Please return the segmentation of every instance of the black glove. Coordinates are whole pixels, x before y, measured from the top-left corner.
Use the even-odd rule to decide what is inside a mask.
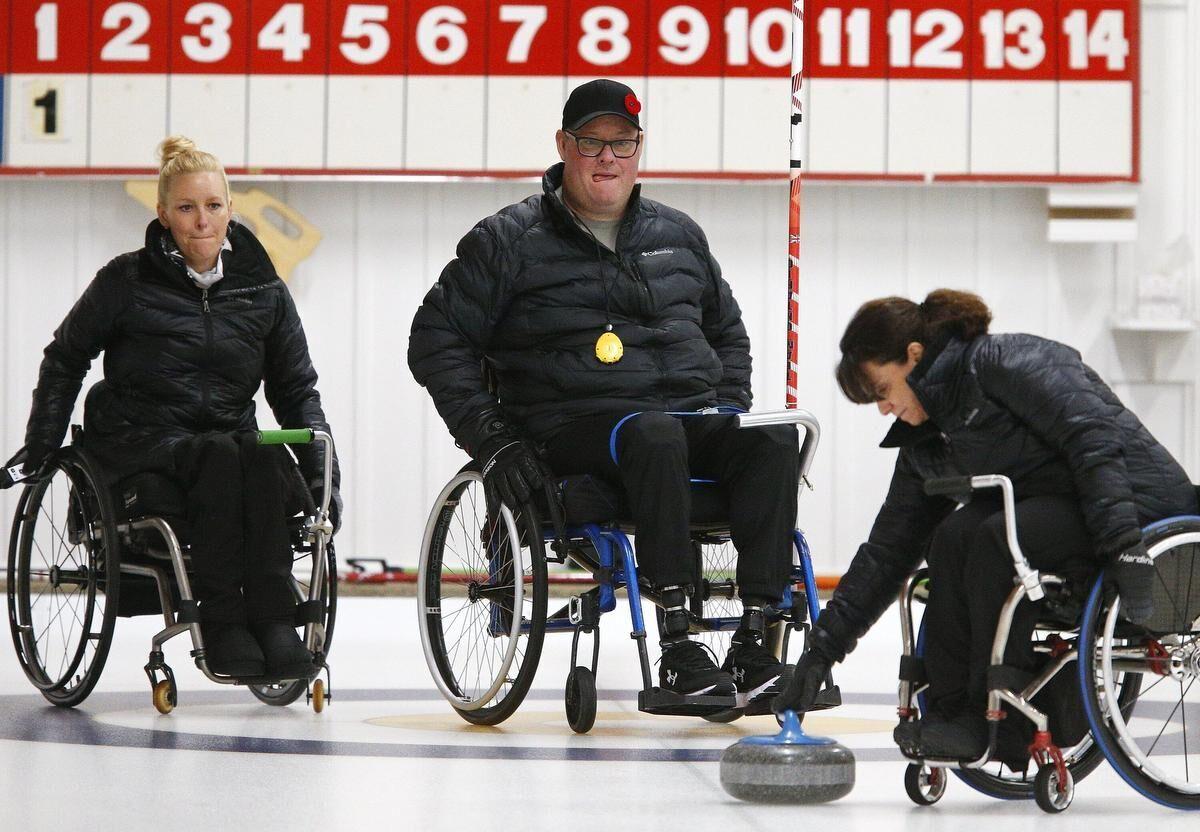
[[[1153,613],[1153,591],[1156,573],[1153,561],[1148,554],[1143,541],[1128,548],[1112,559],[1109,574],[1119,590],[1122,614],[1134,624],[1143,625],[1149,621]]]
[[[536,490],[544,488],[549,480],[549,473],[530,444],[518,439],[499,439],[482,446],[478,459],[484,479],[485,492],[489,503],[502,502],[512,508],[516,508],[529,502],[531,496]]]
[[[775,713],[780,714],[787,710],[803,713],[811,709],[829,674],[833,662],[815,647],[810,646],[797,661],[793,674],[786,689],[772,700],[772,708]]]
[[[7,461],[0,472],[0,489],[7,488],[19,481],[32,477],[42,466],[52,449],[36,445],[23,447]]]

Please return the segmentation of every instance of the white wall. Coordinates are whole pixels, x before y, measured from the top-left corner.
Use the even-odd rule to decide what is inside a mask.
[[[996,312],[996,330],[1024,330],[1072,343],[1196,475],[1200,475],[1200,416],[1196,408],[1197,338],[1193,335],[1113,335],[1109,319],[1124,312],[1138,268],[1153,263],[1168,243],[1183,234],[1200,250],[1200,71],[1200,13],[1193,4],[1167,1],[1144,4],[1143,53],[1142,170],[1137,245],[1048,244],[1044,190],[1033,187],[808,185],[803,194],[801,401],[821,419],[825,431],[812,478],[816,490],[801,497],[801,521],[813,543],[818,572],[838,572],[847,564],[881,500],[894,456],[875,447],[888,425],[872,408],[851,406],[838,396],[831,374],[841,330],[859,303],[884,294],[919,296],[940,285],[971,289],[983,295]],[[465,458],[452,444],[435,411],[408,374],[405,355],[412,313],[463,235],[476,220],[536,189],[536,183],[257,182],[309,219],[325,236],[313,255],[297,268],[290,283],[306,325],[326,407],[343,459],[348,524],[338,542],[341,555],[385,556],[394,562],[414,565],[428,502]],[[0,455],[19,448],[40,354],[54,327],[98,267],[114,254],[138,247],[148,212],[124,194],[120,181],[0,180]],[[756,408],[781,407],[784,383],[787,191],[784,184],[668,184],[651,181],[644,193],[691,213],[703,226],[744,311],[754,345]],[[13,494],[0,496],[0,529],[6,541]]]

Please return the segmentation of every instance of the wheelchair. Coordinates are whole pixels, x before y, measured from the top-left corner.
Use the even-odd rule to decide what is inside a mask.
[[[654,686],[646,643],[647,634],[641,600],[652,600],[661,616],[661,597],[639,579],[630,526],[618,493],[595,477],[579,476],[559,480],[557,490],[566,523],[562,538],[544,519],[547,509],[534,501],[522,506],[488,506],[478,465],[466,465],[440,492],[429,516],[423,537],[417,588],[420,634],[427,664],[440,693],[466,722],[495,726],[514,714],[534,682],[545,634],[564,633],[572,636],[571,659],[564,695],[567,722],[576,733],[588,733],[596,718],[600,617],[616,608],[618,589],[626,592],[643,685],[638,697],[639,711],[655,714],[691,715],[717,722],[729,722],[743,715],[733,697],[704,695],[684,696]],[[721,654],[740,622],[741,610],[735,579],[736,556],[725,517],[727,510],[718,483],[692,481],[691,544],[703,578],[689,601],[689,631]],[[808,545],[801,531],[794,533],[795,558],[790,583],[780,604],[767,610],[767,644],[785,661],[792,631],[806,631],[820,611]],[[741,428],[790,423],[805,428],[800,455],[801,482],[805,482],[819,439],[819,422],[805,410],[737,415]],[[591,574],[590,588],[571,595],[561,607],[549,612],[547,563],[569,563]],[[828,708],[840,702],[840,693],[830,678],[821,694],[820,705]],[[590,650],[580,656],[581,636],[591,636]]]
[[[293,555],[292,591],[297,602],[296,626],[304,626],[304,640],[319,670],[315,678],[283,679],[268,677],[236,678],[214,673],[207,666],[198,607],[191,590],[189,546],[179,538],[186,537],[185,498],[180,488],[161,473],[136,474],[117,483],[110,482],[84,445],[82,429],[74,426],[71,445],[55,451],[36,474],[26,479],[17,468],[3,472],[9,484],[25,479],[11,530],[7,567],[7,604],[13,641],[23,672],[48,702],[65,708],[82,703],[98,682],[110,650],[116,618],[161,613],[165,628],[155,635],[145,670],[151,685],[153,706],[164,715],[175,707],[178,697],[175,677],[163,654],[164,642],[188,632],[196,667],[215,683],[247,686],[266,705],[287,706],[304,694],[318,714],[330,698],[328,657],[336,614],[336,564],[328,515],[333,467],[326,462],[321,504],[316,506],[306,487],[295,489],[304,499],[288,522]],[[297,429],[258,432],[259,445],[322,444],[326,461],[332,459],[332,437],[324,431]],[[303,484],[297,467],[289,470]]]
[[[936,803],[947,789],[948,771],[984,795],[1007,800],[1033,799],[1044,812],[1059,813],[1071,806],[1076,783],[1106,760],[1128,784],[1147,798],[1176,809],[1200,809],[1200,685],[1191,693],[1200,673],[1200,516],[1173,517],[1148,525],[1142,533],[1157,574],[1153,618],[1142,628],[1121,617],[1121,596],[1100,574],[1089,586],[1076,586],[1059,576],[1030,569],[1017,540],[1013,486],[1005,475],[937,478],[926,482],[926,493],[962,498],[977,489],[998,488],[1002,491],[1007,539],[1015,567],[1014,586],[1002,609],[992,646],[988,682],[989,749],[977,760],[965,761],[924,758],[918,746],[900,749],[911,762],[905,772],[905,791],[918,806]],[[922,664],[924,623],[914,630],[914,605],[927,597],[927,569],[909,576],[900,594],[902,644],[898,712],[902,722],[917,719],[923,708],[926,677]],[[1016,606],[1024,599],[1045,601],[1034,631],[1034,651],[1042,660],[1041,669],[1032,678],[1004,665],[1003,659]],[[1034,773],[997,761],[998,728],[1005,718],[1025,718],[1033,723],[1033,739],[1027,749]],[[1055,689],[1072,700],[1063,704],[1037,695]],[[1071,709],[1081,699],[1085,726]],[[1190,728],[1187,719],[1189,703],[1193,712]]]

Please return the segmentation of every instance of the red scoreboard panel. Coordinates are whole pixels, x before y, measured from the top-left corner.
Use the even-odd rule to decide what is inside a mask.
[[[185,132],[237,171],[328,173],[435,173],[478,175],[537,172],[555,158],[553,136],[565,97],[574,84],[591,77],[616,77],[636,89],[649,137],[643,164],[648,174],[695,176],[786,176],[792,15],[787,0],[364,0],[8,0],[0,9],[1,173],[151,170],[154,147],[166,132]],[[1137,180],[1139,13],[1137,0],[805,0],[806,170],[816,177],[1057,181]]]

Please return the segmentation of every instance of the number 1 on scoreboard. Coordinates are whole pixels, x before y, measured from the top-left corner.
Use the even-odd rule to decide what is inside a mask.
[[[28,102],[25,121],[24,138],[28,141],[61,141],[64,137],[60,118],[63,111],[65,88],[54,82],[41,79],[34,79],[24,82],[24,100]]]

